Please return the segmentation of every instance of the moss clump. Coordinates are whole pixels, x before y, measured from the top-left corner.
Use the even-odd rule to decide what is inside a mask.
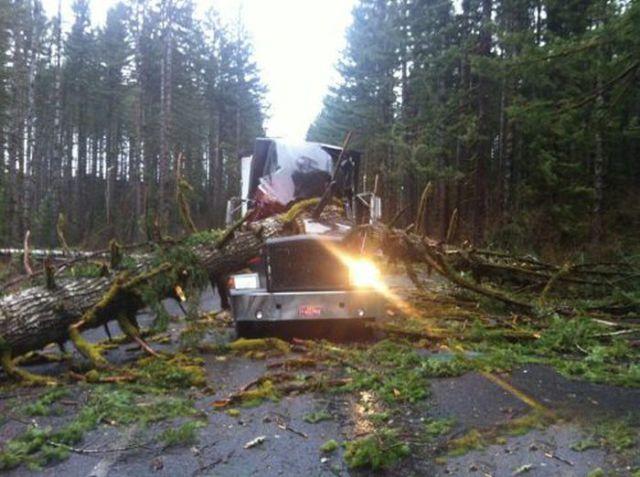
[[[259,405],[266,400],[270,400],[275,402],[280,399],[280,394],[271,380],[266,380],[262,382],[254,389],[247,390],[238,395],[238,399],[243,407],[254,407]]]
[[[586,438],[588,439],[583,439],[571,445],[571,449],[580,452],[600,447],[600,443],[592,438]]]
[[[599,468],[598,468],[591,470],[587,475],[587,477],[604,477],[607,475],[606,474],[603,469]]]
[[[510,436],[519,436],[524,435],[535,429],[545,429],[552,421],[551,417],[542,413],[542,412],[533,411],[529,413],[514,419],[503,426],[502,425],[500,430],[504,431],[503,433]]]
[[[324,453],[331,453],[335,451],[339,446],[338,442],[333,439],[331,439],[327,441],[320,447],[320,451]]]
[[[60,275],[63,277],[68,276],[75,278],[95,278],[101,276],[102,270],[102,264],[93,262],[94,263],[81,263],[77,264],[65,271]]]
[[[121,385],[97,385],[90,388],[86,404],[77,414],[73,420],[59,429],[30,427],[20,436],[6,442],[0,455],[0,471],[16,467],[23,463],[36,468],[56,460],[63,460],[69,455],[66,447],[75,445],[82,441],[86,433],[98,427],[101,422],[107,422],[113,425],[130,425],[136,423],[143,425],[153,422],[187,416],[194,416],[198,414],[191,401],[186,399],[167,396],[161,393],[144,393],[136,386],[119,384]]]
[[[595,437],[599,440],[601,447],[610,448],[617,452],[622,452],[636,447],[638,443],[638,430],[630,425],[629,420],[614,420],[601,423],[595,428]]]
[[[304,212],[314,207],[319,203],[320,199],[318,198],[310,198],[296,203],[285,213],[281,216],[283,223],[291,223],[297,218]]]
[[[503,445],[507,443],[506,436],[520,436],[529,432],[534,429],[542,429],[546,427],[554,421],[553,417],[542,412],[532,411],[532,412],[516,418],[508,422],[486,430],[481,431],[477,429],[472,429],[461,437],[449,440],[446,446],[446,457],[458,457],[472,451],[482,449],[489,445],[496,444]],[[426,424],[424,434],[428,442],[432,440],[436,437],[448,433],[453,427],[454,421],[447,419],[442,420],[431,421]]]
[[[352,441],[345,443],[345,449],[344,458],[349,468],[365,467],[369,467],[374,470],[381,468],[388,467],[410,454],[410,449],[408,444],[399,440],[397,431],[392,429],[383,429],[368,436]]]
[[[453,439],[448,442],[447,449],[448,450],[447,454],[452,457],[461,456],[471,451],[481,449],[485,447],[486,443],[481,433],[476,429],[472,429],[466,434],[459,438]]]
[[[48,444],[51,432],[51,428],[39,428],[31,425],[20,437],[6,442],[0,455],[0,470],[6,470],[14,468],[24,463],[32,470],[37,470],[48,463],[66,459],[68,457],[69,451],[65,449]]]
[[[353,381],[349,384],[339,389],[343,391],[364,390],[372,390],[388,404],[400,402],[415,402],[425,398],[428,394],[427,370],[423,365],[423,360],[412,347],[387,340],[378,343],[366,350],[350,350],[347,355],[347,367],[351,362],[353,367],[350,371]]]
[[[450,359],[444,359],[436,357],[431,357],[423,360],[422,366],[429,377],[453,377],[460,376],[474,368],[471,362],[460,355],[455,355]]]
[[[190,357],[182,354],[178,354],[167,360],[160,359],[153,357],[146,357],[139,360],[133,370],[139,378],[138,381],[142,384],[164,389],[186,388],[193,387],[203,387],[207,385],[206,376],[202,359]]]
[[[86,381],[90,383],[103,383],[111,381],[124,381],[134,383],[146,392],[155,392],[159,390],[172,390],[178,388],[203,387],[207,386],[206,376],[203,359],[181,354],[177,354],[169,358],[164,358],[148,356],[140,359],[127,368],[118,370],[111,369],[105,370],[90,370],[85,375]]]
[[[46,392],[40,396],[37,400],[32,403],[25,405],[22,409],[23,413],[30,416],[47,416],[53,413],[54,409],[51,407],[55,402],[70,395],[68,389],[58,388]]]
[[[323,421],[328,420],[332,420],[333,416],[325,410],[313,412],[304,415],[303,418],[305,422],[314,424]]]
[[[288,354],[291,350],[290,344],[278,338],[268,338],[250,339],[240,338],[228,345],[228,347],[232,352],[239,353],[247,353],[261,351],[267,352],[272,351],[282,354]]]
[[[317,364],[316,360],[309,358],[291,358],[293,359],[288,359],[281,363],[282,368],[285,370],[294,370],[308,368],[316,368]]]
[[[423,433],[425,438],[429,441],[446,434],[450,432],[454,425],[455,421],[449,417],[444,419],[432,419],[428,420],[425,424]]]
[[[594,448],[610,449],[619,453],[623,453],[636,448],[640,441],[638,437],[638,430],[628,420],[622,419],[616,419],[618,420],[604,421],[597,424],[588,437],[573,444],[571,448],[577,451],[583,451]]]
[[[191,234],[185,241],[184,244],[188,247],[207,246],[211,246],[217,243],[222,236],[225,230],[217,229],[211,229]]]
[[[198,347],[211,327],[207,324],[203,323],[196,323],[190,322],[180,334],[179,340],[180,342],[180,348],[183,350],[190,350]]]
[[[145,389],[135,385],[121,385],[100,385],[92,389],[87,404],[80,412],[76,421],[83,425],[92,423],[94,427],[98,421],[105,421],[115,425],[125,425],[135,423],[145,424],[177,417],[194,415],[198,413],[190,400],[169,396],[161,392],[145,392]]]
[[[381,412],[377,412],[367,415],[367,418],[372,424],[377,425],[381,425],[390,421],[391,417],[391,413],[387,411],[383,411]]]
[[[551,321],[547,329],[543,331],[538,342],[538,347],[551,351],[575,353],[578,348],[585,349],[597,344],[597,334],[603,332],[603,327],[589,318],[583,317],[579,317],[572,319],[568,319],[554,316]]]
[[[579,378],[593,382],[610,384],[618,386],[633,387],[640,387],[640,365],[628,360],[634,359],[631,355],[622,362],[608,363],[597,363],[589,362],[583,359],[576,360],[561,356],[550,358],[547,362],[564,375],[571,378]]]
[[[199,421],[188,421],[175,428],[170,428],[166,430],[159,436],[159,440],[164,443],[166,447],[185,445],[191,444],[197,442],[198,434],[198,430],[206,426],[205,422]]]
[[[534,429],[543,429],[553,422],[553,417],[537,411],[533,411],[529,413],[514,419],[505,424],[500,425],[491,429],[483,431],[476,429],[471,430],[461,437],[450,440],[447,444],[447,455],[451,457],[457,457],[474,450],[478,450],[492,444],[498,444],[502,445],[507,443],[505,436],[520,436],[529,432]],[[445,433],[448,432],[443,422],[443,426],[435,425],[434,431],[443,429]]]

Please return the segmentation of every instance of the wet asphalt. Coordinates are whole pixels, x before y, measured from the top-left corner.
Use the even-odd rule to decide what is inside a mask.
[[[23,467],[7,472],[9,476],[48,475],[105,477],[120,476],[230,476],[360,476],[369,475],[482,476],[505,477],[513,475],[583,477],[599,467],[608,475],[631,475],[631,469],[640,465],[638,448],[623,457],[601,449],[592,449],[582,452],[572,450],[572,445],[588,436],[590,423],[607,418],[624,418],[640,411],[640,391],[569,380],[545,366],[526,366],[499,377],[555,413],[562,419],[546,429],[533,431],[521,436],[507,437],[504,443],[468,453],[464,456],[436,461],[435,455],[442,453],[437,445],[414,448],[411,456],[394,468],[376,471],[348,469],[343,462],[341,448],[327,456],[320,452],[319,447],[330,438],[342,442],[367,432],[373,426],[362,411],[367,395],[306,394],[286,397],[278,402],[268,402],[254,408],[241,408],[239,416],[233,417],[213,409],[212,402],[226,396],[264,373],[267,363],[239,357],[220,357],[204,355],[207,376],[216,393],[197,400],[197,406],[206,414],[207,424],[200,432],[197,444],[166,449],[153,443],[153,437],[168,427],[179,425],[180,421],[159,423],[143,428],[101,427],[87,435],[81,446],[84,452],[70,454],[70,459],[34,472]],[[469,373],[456,378],[433,379],[430,384],[430,399],[408,407],[398,419],[405,428],[418,431],[426,419],[448,417],[455,419],[454,436],[463,435],[470,429],[490,429],[530,411],[530,407],[512,393],[477,373]],[[15,419],[12,412],[15,406],[36,399],[40,391],[19,389],[0,395],[0,443],[18,435],[30,424]],[[131,361],[141,354],[133,345],[125,345],[107,352],[107,358],[114,363]],[[76,409],[71,402],[60,416],[33,418],[38,425],[57,427],[74,416]],[[65,371],[67,364],[40,364],[28,367],[31,372],[55,375]],[[209,289],[200,298],[200,306],[204,311],[217,310],[219,298]],[[313,424],[303,421],[306,413],[327,411],[333,418]],[[88,339],[96,341],[107,337],[101,328],[85,333]],[[182,312],[175,302],[167,301],[165,306],[171,315],[180,316]],[[154,317],[148,313],[141,313],[138,320],[142,326],[150,325]],[[264,442],[248,449],[243,446],[258,437],[264,437]],[[174,337],[179,333],[180,323],[172,320],[170,331]],[[117,325],[111,325],[113,335],[118,336]],[[229,329],[225,339],[233,339],[233,332]]]

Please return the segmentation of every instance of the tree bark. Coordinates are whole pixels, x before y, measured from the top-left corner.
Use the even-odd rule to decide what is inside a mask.
[[[54,85],[54,95],[55,99],[54,106],[53,135],[53,156],[50,160],[49,179],[51,186],[53,196],[52,217],[58,217],[60,212],[60,198],[62,195],[62,164],[64,152],[63,147],[62,116],[62,33],[62,0],[58,0],[56,17],[54,30],[55,40],[55,62]],[[49,233],[48,243],[52,244],[55,243],[55,231],[52,229]]]
[[[475,176],[474,187],[474,194],[473,243],[479,245],[484,241],[487,222],[487,197],[488,165],[491,153],[491,143],[489,119],[489,98],[490,94],[487,73],[480,72],[478,80],[478,121],[479,125]],[[491,33],[490,28],[492,8],[492,0],[482,0],[482,23],[479,36],[478,54],[487,57],[491,54]]]
[[[131,155],[129,171],[131,179],[133,182],[133,204],[134,216],[131,221],[131,229],[130,236],[133,241],[139,241],[141,228],[139,222],[143,210],[142,181],[141,166],[143,162],[143,125],[145,124],[144,107],[145,102],[144,93],[145,90],[143,68],[142,31],[145,12],[145,7],[143,3],[138,0],[134,3],[135,13],[135,33],[134,35],[135,41],[134,45],[135,49],[135,76],[137,89],[137,93],[135,99],[134,116],[134,136],[130,141]]]
[[[223,163],[223,155],[221,150],[220,137],[221,137],[220,130],[221,126],[220,121],[220,113],[216,110],[211,121],[209,141],[210,139],[209,155],[211,180],[210,181],[212,192],[212,201],[211,205],[213,213],[212,219],[214,224],[221,225],[224,221],[224,214],[225,206],[223,202],[224,195],[222,189]]]
[[[170,135],[172,107],[172,52],[173,48],[172,33],[173,0],[166,0],[162,3],[163,19],[163,55],[161,63],[161,75],[160,82],[161,86],[160,143],[159,182],[157,202],[158,219],[162,228],[169,225],[168,215],[169,191],[171,190],[169,169],[170,159]]]
[[[599,118],[600,112],[604,105],[604,100],[602,92],[602,76],[599,69],[597,73],[596,84],[599,92],[596,101],[595,142],[595,148],[593,172],[593,183],[595,195],[593,207],[592,240],[592,244],[596,246],[600,245],[603,232],[603,212],[604,190],[604,160],[602,130],[602,122]],[[600,60],[597,67],[600,68]]]

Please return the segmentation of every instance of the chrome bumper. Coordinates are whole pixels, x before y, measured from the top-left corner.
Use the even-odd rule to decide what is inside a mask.
[[[380,317],[384,308],[384,300],[380,294],[372,290],[300,292],[285,292],[271,293],[264,290],[231,290],[231,304],[234,317],[236,321],[271,322],[295,320],[358,319],[370,319]]]

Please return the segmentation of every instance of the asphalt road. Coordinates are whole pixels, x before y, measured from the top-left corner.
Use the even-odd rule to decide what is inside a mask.
[[[87,435],[82,447],[96,452],[72,453],[69,459],[36,472],[21,467],[6,473],[12,476],[39,475],[90,476],[94,477],[123,476],[141,477],[148,476],[288,476],[379,475],[492,476],[497,477],[518,475],[583,477],[596,468],[603,468],[607,475],[631,475],[630,466],[640,465],[598,448],[576,453],[570,446],[585,437],[589,422],[604,416],[625,417],[640,408],[640,390],[619,388],[567,380],[545,366],[528,366],[499,377],[501,382],[506,383],[565,418],[550,427],[520,436],[508,437],[505,442],[438,463],[434,459],[434,448],[417,448],[400,466],[384,471],[348,470],[343,462],[341,449],[328,456],[322,455],[318,448],[330,438],[342,442],[368,430],[371,426],[361,404],[369,398],[364,392],[360,396],[307,394],[288,397],[253,408],[242,409],[239,416],[232,417],[211,407],[212,400],[225,396],[264,373],[266,363],[239,357],[222,358],[206,355],[205,364],[208,378],[215,388],[217,395],[203,397],[197,404],[207,415],[208,421],[196,445],[166,449],[135,446],[170,425],[162,423],[144,428],[126,428],[103,426]],[[470,373],[457,378],[435,379],[430,382],[430,399],[407,407],[401,419],[407,428],[418,428],[426,419],[434,417],[452,417],[456,422],[455,434],[461,435],[473,428],[492,428],[530,410],[529,405],[507,388],[477,373]],[[15,396],[5,395],[0,400],[0,442],[20,434],[27,424],[11,419]],[[108,352],[107,358],[113,362],[128,362],[139,355],[130,344]],[[62,416],[35,418],[40,426],[60,424],[74,415],[75,409],[71,406]],[[56,375],[65,369],[65,364],[44,364],[30,367],[29,371]],[[326,410],[333,419],[311,424],[302,420],[305,413]],[[209,289],[199,300],[204,310],[217,309],[219,301]],[[35,399],[38,390],[20,390],[20,403]],[[246,450],[243,445],[259,436],[265,436],[264,443]],[[96,329],[86,335],[92,340],[105,339],[104,330]],[[170,314],[180,315],[181,311],[174,302],[165,302]],[[149,324],[153,317],[147,313],[139,315],[141,325]],[[234,339],[230,329],[218,339]],[[172,322],[174,336],[179,330],[179,324]],[[117,448],[128,449],[123,451],[104,451]],[[112,325],[114,336],[118,326]]]

